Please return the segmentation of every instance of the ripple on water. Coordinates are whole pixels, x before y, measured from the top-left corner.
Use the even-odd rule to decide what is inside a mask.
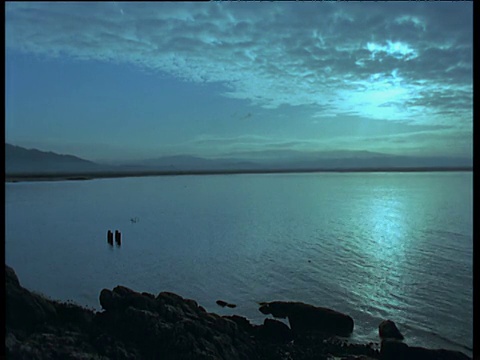
[[[262,323],[264,317],[258,310],[258,301],[293,300],[329,307],[350,314],[355,320],[354,340],[378,341],[378,323],[387,318],[394,320],[411,344],[451,348],[457,346],[472,347],[472,225],[471,192],[465,190],[472,184],[471,173],[442,174],[378,174],[297,174],[278,176],[239,176],[109,179],[84,182],[6,184],[6,262],[15,268],[23,284],[58,299],[74,298],[98,307],[99,290],[121,284],[156,294],[167,289],[196,300],[210,311],[232,313],[215,305],[215,301],[223,298],[238,305],[235,312]],[[108,247],[104,239],[107,228],[122,230],[122,249]],[[142,220],[134,225],[129,221],[136,215]]]

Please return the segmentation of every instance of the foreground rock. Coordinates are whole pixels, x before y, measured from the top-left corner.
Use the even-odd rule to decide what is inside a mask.
[[[384,320],[379,325],[379,335],[382,340],[381,345],[381,350],[380,354],[382,360],[399,360],[403,359],[422,360],[466,360],[471,358],[460,352],[442,349],[428,349],[420,347],[409,346],[402,341],[404,337],[400,332],[394,322],[390,320]]]
[[[47,319],[54,320],[56,319],[57,315],[55,307],[48,301],[42,297],[32,293],[21,287],[18,279],[13,269],[6,266],[5,274],[6,294],[6,325],[13,324],[20,329],[27,331],[35,329],[37,325],[45,323]]]
[[[331,336],[335,335],[342,336],[348,336],[352,333],[354,326],[354,320],[349,316],[344,314],[327,308],[317,307],[299,302],[291,302],[273,301],[275,302],[262,303],[259,310],[265,314],[270,314],[278,318],[288,318],[292,331],[296,334],[301,334],[311,332],[315,332],[322,333],[327,336]]]
[[[118,286],[111,291],[104,289],[100,295],[100,303],[106,311],[97,315],[96,319],[99,328],[124,342],[133,342],[144,356],[148,358],[169,359],[254,359],[258,358],[255,344],[246,332],[240,330],[235,322],[212,313],[208,313],[194,301],[183,298],[173,293],[163,292],[156,296],[145,293],[140,294],[122,286]]]
[[[380,359],[385,360],[437,360],[468,360],[471,358],[458,351],[447,350],[443,349],[426,349],[428,348],[410,346],[398,340],[392,339],[383,339],[381,345]]]
[[[389,320],[383,320],[379,325],[379,334],[380,338],[385,339],[392,339],[403,340],[404,336],[401,334],[396,325],[393,321]]]
[[[139,293],[122,286],[117,286],[113,290],[103,289],[99,295],[103,312],[96,312],[74,305],[48,300],[23,288],[13,270],[6,266],[6,334],[5,339],[6,359],[76,359],[80,360],[135,359],[201,359],[246,359],[273,360],[380,359],[380,352],[371,345],[351,344],[333,337],[327,338],[310,333],[305,335],[295,334],[285,323],[267,318],[262,325],[254,325],[247,319],[238,315],[222,316],[207,312],[193,300],[185,299],[173,293],[162,292],[156,296],[148,293]],[[416,356],[418,351],[430,350],[411,347],[409,355]],[[382,346],[383,356],[389,356],[389,344]],[[438,356],[443,356],[443,350],[434,350]],[[269,311],[279,315],[274,305]],[[465,359],[449,357],[444,359]],[[424,352],[420,356],[430,356]]]

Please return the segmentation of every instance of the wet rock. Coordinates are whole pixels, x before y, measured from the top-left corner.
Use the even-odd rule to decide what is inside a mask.
[[[235,322],[239,328],[247,333],[252,334],[255,332],[258,326],[252,324],[247,318],[241,316],[235,315],[231,315],[233,316],[223,316],[223,318],[225,318]]]
[[[270,314],[278,318],[288,318],[290,326],[293,332],[297,334],[307,332],[319,332],[329,336],[331,335],[346,336],[350,335],[354,327],[354,321],[350,316],[327,308],[319,307],[299,302],[291,302],[273,301],[275,302],[263,303],[259,309],[264,314]]]
[[[162,292],[154,299],[124,287],[118,287],[112,290],[103,289],[100,295],[100,299],[102,306],[106,311],[98,317],[98,325],[123,342],[134,342],[142,354],[148,358],[181,359],[256,359],[256,351],[255,344],[247,333],[239,328],[236,322],[212,313],[208,313],[193,300],[183,298],[176,294],[168,292]]]
[[[261,312],[286,317],[300,332],[294,333],[286,324],[267,318],[262,325],[254,325],[247,319],[238,315],[224,316],[206,312],[196,301],[184,298],[174,293],[162,292],[157,296],[147,293],[139,293],[123,286],[101,290],[100,299],[103,311],[95,312],[70,303],[59,303],[30,292],[22,287],[13,270],[6,266],[6,289],[7,311],[5,345],[7,359],[86,359],[105,360],[109,359],[130,360],[155,359],[178,360],[183,359],[282,360],[291,359],[300,360],[327,359],[330,355],[337,360],[342,358],[357,359],[379,358],[379,354],[367,344],[348,344],[333,337],[325,337],[325,332],[301,332],[303,326],[311,325],[304,320],[308,315],[315,320],[314,330],[332,329],[329,323],[335,319],[340,322],[341,317],[332,316],[332,310],[313,307],[305,304],[284,306],[278,302],[262,304]],[[464,360],[469,359],[464,354],[445,350],[434,350],[412,347],[391,339],[385,339],[382,343],[382,359],[389,359],[411,359],[427,359]],[[294,335],[296,340],[289,341]]]
[[[222,300],[218,300],[217,299],[216,304],[222,307],[236,308],[235,307],[237,306],[234,304],[228,303]]]
[[[407,352],[408,356],[408,359],[415,360],[471,360],[471,358],[466,355],[463,352],[441,349],[429,349],[421,347],[409,347]]]
[[[5,345],[6,355],[9,357],[15,356],[12,354],[16,354],[17,348],[20,344],[16,337],[13,333],[10,332],[6,334],[5,339]]]
[[[91,327],[95,314],[92,310],[86,309],[73,304],[63,303],[54,301],[53,304],[56,310],[57,316],[56,323],[62,325],[73,324],[72,329],[78,329],[87,330]]]
[[[406,359],[411,360],[469,360],[472,359],[462,352],[442,349],[429,349],[421,347],[411,347],[401,341],[394,339],[383,339],[381,345],[380,358],[383,360],[402,360]]]
[[[56,319],[56,309],[48,300],[39,295],[32,293],[21,286],[15,273],[11,268],[5,265],[6,273],[6,326],[9,327],[22,329],[30,331],[45,323]]]
[[[106,357],[107,359],[130,360],[139,360],[143,358],[139,351],[132,346],[129,346],[120,341],[109,334],[102,333],[92,338],[91,342],[97,351],[100,358]]]
[[[5,266],[5,281],[6,285],[11,285],[15,287],[20,287],[20,283],[16,274],[12,268],[6,265]]]
[[[291,329],[287,325],[282,322],[276,320],[270,319],[265,319],[263,325],[259,327],[258,331],[261,338],[271,340],[269,341],[284,343],[289,341],[293,339],[293,335]]]
[[[401,334],[396,325],[393,321],[389,320],[383,320],[379,325],[379,334],[380,338],[385,339],[392,339],[403,340],[404,336]]]
[[[116,312],[125,310],[128,306],[133,306],[140,309],[150,310],[156,308],[155,300],[152,295],[144,293],[141,294],[123,286],[117,286],[111,291],[107,289],[103,289],[100,294],[99,300],[102,308],[108,311]]]
[[[399,340],[393,339],[387,339],[382,340],[380,353],[381,359],[392,359],[390,360],[399,359],[404,359],[408,348],[408,345]]]
[[[64,332],[62,333],[34,333],[20,344],[16,346],[10,354],[9,358],[16,359],[54,359],[91,360],[108,359],[99,356],[96,349],[90,344],[87,335],[76,332]]]

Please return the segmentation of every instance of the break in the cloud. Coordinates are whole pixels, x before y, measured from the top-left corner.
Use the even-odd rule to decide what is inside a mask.
[[[450,128],[469,135],[472,124],[472,31],[473,4],[468,2],[298,2],[171,3],[104,2],[98,3],[6,3],[6,50],[57,58],[67,57],[84,61],[98,60],[118,64],[132,64],[152,74],[166,74],[193,84],[220,83],[220,94],[226,98],[246,101],[251,107],[270,112],[268,116],[282,118],[276,110],[288,107],[308,110],[308,116],[290,118],[285,133],[306,119],[320,125],[334,116],[339,121],[353,117],[361,120],[402,122],[414,132],[416,126],[432,126],[430,134]],[[240,143],[251,134],[247,131],[218,137],[237,139],[231,143]],[[261,121],[262,117],[246,109],[237,119]],[[210,132],[202,131],[185,141],[193,143],[202,136]],[[366,145],[369,134],[360,134],[358,147]],[[301,134],[296,130],[298,136],[308,139],[309,130]]]

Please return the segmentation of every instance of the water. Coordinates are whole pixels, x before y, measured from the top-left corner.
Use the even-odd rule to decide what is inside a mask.
[[[410,345],[440,347],[462,351],[470,355],[473,342],[472,267],[473,250],[472,173],[340,173],[192,176],[101,179],[83,181],[6,183],[6,263],[15,269],[23,286],[55,299],[68,300],[99,309],[98,295],[102,289],[122,284],[135,290],[151,292],[171,291],[196,300],[210,312],[245,315],[255,323],[261,323],[265,316],[258,311],[258,302],[278,300],[301,301],[342,311],[354,317],[355,329],[351,338],[353,342],[378,341],[378,323],[387,318],[394,320]],[[122,231],[122,247],[110,247],[106,241],[107,229]],[[236,309],[220,308],[214,302],[219,299],[238,304]],[[130,218],[139,218],[138,223],[131,223]]]

